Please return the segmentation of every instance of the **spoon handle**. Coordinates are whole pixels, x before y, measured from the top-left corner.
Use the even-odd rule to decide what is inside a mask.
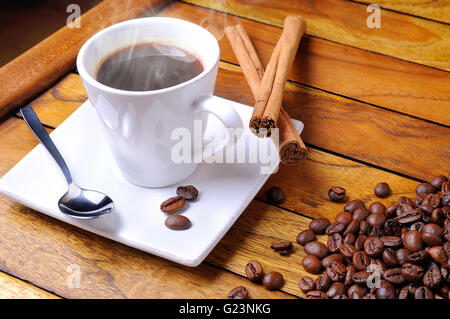
[[[38,118],[34,111],[31,107],[26,107],[19,109],[22,115],[31,131],[34,133],[37,138],[44,146],[54,159],[62,171],[69,185],[72,183],[72,178],[68,168],[63,158]]]

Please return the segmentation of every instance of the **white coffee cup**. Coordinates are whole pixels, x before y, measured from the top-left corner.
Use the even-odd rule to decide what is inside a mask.
[[[171,150],[177,141],[171,139],[171,133],[178,128],[185,128],[193,133],[195,119],[207,120],[207,113],[217,116],[226,128],[242,128],[242,121],[234,109],[212,95],[214,90],[220,53],[218,42],[209,31],[197,25],[180,19],[161,17],[150,17],[126,21],[109,27],[92,36],[82,47],[77,58],[77,67],[90,101],[97,111],[102,123],[108,143],[116,163],[125,178],[135,184],[147,187],[161,187],[177,183],[193,173],[199,163],[192,162],[176,163],[171,157]],[[185,50],[198,58],[202,64],[204,69],[202,73],[188,81],[171,87],[150,91],[128,91],[112,88],[99,83],[95,77],[99,67],[106,58],[118,50],[136,44],[150,42],[170,44]]]

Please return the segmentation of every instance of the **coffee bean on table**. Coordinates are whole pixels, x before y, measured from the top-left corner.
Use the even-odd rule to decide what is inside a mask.
[[[333,298],[344,295],[347,291],[343,283],[339,282],[334,282],[329,288],[326,292],[328,298]]]
[[[413,230],[409,230],[411,231],[406,232],[402,240],[403,244],[403,246],[411,252],[415,252],[421,249],[422,249],[423,246],[421,234],[419,231]]]
[[[384,250],[382,254],[382,259],[386,266],[391,267],[395,267],[400,265],[400,264],[397,258],[396,253],[393,248],[388,248]]]
[[[367,286],[363,286],[355,284],[354,284],[348,288],[347,291],[348,295],[351,297],[353,293],[357,293],[361,296],[363,296],[369,292]]]
[[[248,297],[248,290],[243,286],[238,286],[230,291],[228,295],[228,298],[231,299],[247,299]]]
[[[443,225],[446,219],[444,218],[446,218],[441,208],[437,208],[433,210],[431,217],[431,222],[440,226],[444,226]]]
[[[352,260],[354,266],[358,271],[362,271],[366,270],[370,263],[370,259],[364,251],[358,251],[353,255]]]
[[[325,232],[327,228],[331,223],[330,222],[327,218],[317,218],[310,222],[309,229],[312,231],[316,234],[325,234]]]
[[[443,175],[437,175],[439,176],[435,176],[430,183],[436,190],[439,190],[444,182],[447,182],[447,177],[446,177]]]
[[[247,263],[247,264],[245,268],[245,272],[247,277],[250,281],[258,283],[262,281],[263,275],[263,270],[262,266],[258,261],[252,260]]]
[[[279,289],[281,288],[284,282],[284,278],[283,277],[279,272],[274,272],[274,271],[266,274],[263,278],[263,284],[267,290],[274,290]]]
[[[310,255],[308,255],[303,258],[302,263],[303,266],[306,271],[312,274],[318,274],[321,272],[322,268],[322,266],[320,261],[316,256]]]
[[[344,211],[349,211],[347,212],[353,213],[355,209],[359,207],[363,207],[364,205],[364,204],[360,199],[356,199],[347,203],[344,207]]]
[[[372,212],[366,219],[366,220],[370,225],[375,227],[380,228],[385,225],[386,219],[384,213],[377,213],[373,214]]]
[[[358,207],[353,211],[352,218],[359,221],[365,220],[370,214],[369,210],[367,210],[367,208],[363,206],[359,207]]]
[[[351,244],[346,243],[342,243],[339,248],[340,253],[346,258],[352,258],[353,256],[357,251],[355,247]]]
[[[359,233],[360,235],[364,235],[368,233],[369,227],[370,226],[366,220],[362,220],[359,224]]]
[[[315,290],[315,285],[314,281],[311,277],[307,276],[305,276],[301,278],[299,282],[299,288],[305,293],[309,292],[310,291]]]
[[[333,261],[326,269],[326,272],[330,279],[334,282],[339,281],[343,281],[347,270],[345,265],[342,263],[337,261]]]
[[[349,223],[344,232],[344,235],[351,233],[355,234],[359,232],[358,231],[360,227],[360,221],[357,219],[351,219],[353,220]]]
[[[363,235],[359,235],[356,239],[354,244],[355,248],[359,251],[364,249],[364,244],[367,238],[367,236]]]
[[[385,198],[389,196],[391,192],[389,185],[387,183],[383,182],[384,183],[380,183],[375,186],[374,191],[375,195],[380,198]]]
[[[441,283],[442,279],[442,277],[440,269],[436,267],[432,267],[424,274],[423,278],[423,282],[425,286],[431,289],[437,288]]]
[[[364,245],[364,251],[368,256],[373,257],[377,257],[382,253],[384,246],[384,245],[380,238],[376,237],[368,237],[365,242]]]
[[[313,255],[320,259],[322,259],[328,255],[329,251],[327,247],[323,243],[316,241],[315,241],[307,243],[304,247],[304,249],[307,254]]]
[[[331,254],[324,258],[321,263],[323,268],[326,269],[329,265],[330,263],[334,261],[338,261],[342,263],[344,263],[344,256],[340,254]]]
[[[385,206],[385,205],[380,202],[373,202],[369,207],[369,212],[372,214],[380,213],[381,214],[385,214],[386,207]]]
[[[416,299],[434,299],[434,297],[433,293],[428,287],[422,286],[415,290],[414,297]]]
[[[411,282],[415,282],[421,280],[425,272],[423,268],[421,266],[414,264],[410,263],[406,263],[402,265],[402,274],[405,279]]]
[[[440,226],[432,223],[428,223],[430,224],[427,224],[422,228],[421,233],[422,239],[425,244],[431,247],[440,245],[442,241],[443,230]]]
[[[335,222],[336,223],[331,224],[327,227],[326,232],[327,235],[331,235],[335,233],[339,233],[343,231],[346,227],[344,224],[339,223]]]
[[[172,213],[180,210],[185,206],[186,200],[186,199],[180,196],[176,196],[168,199],[161,204],[160,207],[161,211],[165,212],[166,213]]]
[[[366,285],[368,278],[369,280],[370,273],[366,271],[360,271],[353,274],[352,279],[354,283],[362,285]]]
[[[398,297],[398,299],[407,299],[409,296],[409,288],[408,286],[404,286],[400,291]]]
[[[437,190],[434,187],[434,186],[429,183],[421,183],[416,187],[416,191],[417,195],[433,193]]]
[[[316,290],[325,291],[329,288],[332,282],[331,280],[326,273],[325,273],[315,279],[315,284]]]
[[[353,233],[349,233],[344,237],[343,242],[343,243],[347,244],[351,244],[353,245],[355,243],[356,237]]]
[[[166,218],[165,223],[166,227],[167,227],[173,230],[183,230],[187,229],[191,227],[191,223],[189,219],[187,217],[180,215],[171,215]]]
[[[341,235],[338,233],[334,233],[328,237],[327,244],[328,248],[330,252],[335,253],[339,251],[339,248],[343,240],[342,235]]]
[[[348,225],[352,220],[352,215],[350,212],[344,211],[336,215],[335,220],[335,222],[340,223],[346,225]]]
[[[334,202],[338,202],[342,201],[345,197],[346,193],[346,191],[344,188],[337,186],[332,186],[329,190],[328,192],[328,196],[330,200]]]
[[[398,209],[399,205],[396,203],[392,203],[386,208],[385,213],[385,214],[387,218],[391,218],[395,216],[396,214],[396,210]]]
[[[402,269],[400,268],[394,268],[386,270],[383,274],[383,278],[387,281],[395,285],[397,285],[401,284],[405,282],[405,279],[402,274]]]
[[[395,293],[395,289],[393,285],[387,281],[385,280],[380,280],[381,281],[379,283],[380,287],[376,289],[376,297],[379,299],[394,299],[396,298]]]
[[[385,247],[399,247],[402,243],[401,238],[396,236],[383,236],[379,238],[382,240],[382,241]]]
[[[289,254],[292,250],[293,246],[291,242],[289,241],[283,241],[285,242],[272,243],[271,248],[275,251],[279,253],[281,255],[285,255]]]
[[[408,256],[407,261],[413,263],[418,264],[422,264],[429,260],[429,255],[427,251],[423,250],[419,250],[419,251],[412,253]]]
[[[311,291],[306,294],[307,299],[328,299],[327,295],[323,292],[318,290],[313,290],[315,291]]]
[[[267,195],[269,201],[275,204],[280,204],[284,202],[285,200],[285,195],[283,190],[279,187],[273,186],[275,187],[272,187],[268,190]]]
[[[397,260],[399,261],[400,265],[402,265],[406,263],[408,259],[409,254],[410,254],[409,250],[408,250],[404,248],[401,248],[397,250],[396,253]]]
[[[357,272],[356,267],[355,269],[354,265],[350,265],[347,267],[347,271],[344,279],[344,283],[345,287],[350,287],[353,283],[353,278],[352,280],[353,275]]]
[[[300,232],[297,237],[297,241],[300,245],[304,246],[307,243],[316,240],[316,237],[314,232],[309,229],[308,229]]]
[[[187,186],[179,186],[176,191],[177,195],[182,197],[186,199],[186,200],[190,200],[195,201],[198,197],[198,191],[194,186],[190,185],[185,185]]]
[[[435,262],[440,264],[444,266],[447,265],[448,261],[448,258],[445,252],[443,247],[439,246],[434,246],[436,247],[431,247],[428,251],[428,253]]]

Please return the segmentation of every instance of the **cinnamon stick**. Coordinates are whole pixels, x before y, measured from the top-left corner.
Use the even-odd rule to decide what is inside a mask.
[[[264,73],[264,69],[254,47],[243,26],[239,24],[234,27],[226,27],[225,32],[231,44],[233,50],[240,64],[244,74],[253,94],[256,98]],[[278,120],[279,136],[279,150],[280,158],[283,163],[293,165],[297,164],[305,158],[307,153],[307,149],[290,118],[287,112],[281,106]],[[279,50],[278,42],[274,52]],[[239,35],[241,39],[239,41]]]
[[[300,16],[287,16],[284,22],[284,28],[281,36],[273,53],[263,77],[261,85],[258,91],[257,97],[250,125],[255,131],[258,136],[270,136],[270,130],[277,126],[285,84],[287,80],[287,76],[296,54],[301,39],[306,29],[306,23]]]

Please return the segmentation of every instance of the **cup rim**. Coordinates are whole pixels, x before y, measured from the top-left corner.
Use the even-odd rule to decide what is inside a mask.
[[[218,63],[220,56],[220,48],[217,39],[206,29],[194,23],[181,19],[169,17],[145,17],[125,21],[112,25],[98,32],[89,38],[82,46],[77,56],[76,64],[78,72],[81,78],[86,81],[91,85],[112,94],[116,94],[132,96],[140,96],[160,94],[173,91],[189,85],[199,80],[204,77],[212,71]],[[137,24],[147,22],[143,20],[167,20],[179,23],[189,24],[190,25],[202,32],[206,32],[213,42],[217,51],[216,61],[204,69],[201,73],[189,80],[176,85],[161,89],[144,91],[132,91],[113,88],[105,85],[96,80],[86,69],[83,62],[88,47],[99,38],[112,30],[120,28],[127,24]]]

